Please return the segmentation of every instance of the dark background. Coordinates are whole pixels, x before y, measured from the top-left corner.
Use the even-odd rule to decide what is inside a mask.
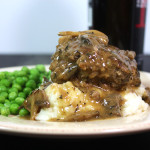
[[[142,150],[147,149],[149,149],[150,133],[150,132],[145,132],[141,133],[137,133],[129,135],[116,136],[110,137],[105,137],[101,138],[99,137],[93,138],[95,137],[89,138],[90,137],[86,138],[87,137],[81,138],[59,138],[61,137],[56,138],[50,137],[52,138],[29,137],[25,137],[17,135],[10,135],[0,134],[0,139],[1,147],[4,149],[10,149],[29,150],[34,149],[43,150],[47,149],[48,150],[65,149],[74,150],[72,149],[79,150],[84,150],[89,149],[94,150],[99,149],[97,150],[104,149],[113,149],[113,150],[117,149],[122,150],[122,149],[126,149],[130,150],[131,148],[135,150],[135,148],[142,149]]]

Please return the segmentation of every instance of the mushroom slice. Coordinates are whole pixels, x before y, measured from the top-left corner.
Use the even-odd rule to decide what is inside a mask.
[[[86,34],[92,36],[97,36],[103,44],[107,45],[109,40],[108,41],[108,36],[101,32],[96,30],[87,30],[85,31],[81,31],[75,32],[69,31],[59,32],[59,34],[57,35],[62,36],[69,36],[67,37],[62,37],[60,41],[59,39],[59,43],[64,43],[61,41],[65,41],[67,39],[68,41],[68,37],[70,39],[72,35],[72,37],[76,37],[81,35],[85,35]]]
[[[49,102],[48,97],[45,92],[44,90],[38,89],[36,90],[34,90],[27,98],[24,102],[23,105],[30,113],[31,115],[30,119],[33,120],[35,119],[35,117],[37,114],[41,109],[42,108],[46,108],[50,107],[50,103]]]

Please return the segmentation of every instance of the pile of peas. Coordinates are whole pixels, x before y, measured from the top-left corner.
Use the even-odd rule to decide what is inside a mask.
[[[24,108],[20,108],[24,101],[31,92],[35,89],[39,87],[43,80],[43,77],[45,77],[50,80],[50,76],[51,72],[49,71],[47,72],[44,65],[40,64],[38,64],[33,68],[29,69],[28,67],[24,66],[19,70],[11,72],[6,71],[0,72],[0,114],[5,116],[12,115],[17,115],[24,116],[29,114],[28,110],[27,110]]]

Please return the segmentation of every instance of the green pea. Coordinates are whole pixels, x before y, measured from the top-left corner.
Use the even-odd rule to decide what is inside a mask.
[[[25,84],[25,80],[21,77],[17,77],[15,81],[17,81],[15,82],[22,86]]]
[[[5,71],[4,74],[5,74],[5,78],[9,78],[11,76],[11,72]]]
[[[6,99],[8,97],[8,93],[6,92],[2,92],[1,91],[0,96],[4,96]]]
[[[40,83],[42,83],[44,79],[44,77],[43,79],[44,75],[40,75]]]
[[[5,99],[5,103],[10,102],[8,99]]]
[[[26,72],[27,75],[29,72],[29,68],[25,66],[24,66],[20,69],[25,72]]]
[[[47,71],[49,72],[46,72],[46,76],[49,80],[51,76],[51,71]]]
[[[16,104],[15,100],[13,100],[9,102],[12,104]]]
[[[22,92],[19,92],[18,95],[18,97],[21,97],[25,99],[26,98],[26,94]]]
[[[25,116],[29,114],[29,111],[27,109],[23,108],[19,110],[19,115],[21,116]]]
[[[18,70],[14,70],[16,71],[12,72],[12,75],[16,77],[17,77],[17,75],[19,71]]]
[[[36,74],[30,74],[29,77],[30,80],[38,81],[38,75]]]
[[[10,102],[6,102],[5,101],[4,106],[9,108],[11,104]]]
[[[29,112],[29,111],[24,108],[23,108],[19,110],[19,106],[22,105],[27,96],[39,85],[40,85],[43,80],[43,76],[47,78],[48,79],[50,79],[51,71],[46,72],[46,69],[44,65],[40,64],[39,64],[34,68],[29,69],[28,67],[24,66],[19,71],[9,72],[8,71],[0,72],[0,114],[7,116],[10,114],[12,114],[16,115],[19,113],[20,116],[24,116],[30,113]]]
[[[7,79],[2,79],[0,82],[0,84],[6,86],[6,87],[10,87],[11,82]]]
[[[14,92],[18,93],[18,89],[16,88],[10,88],[8,91],[8,93]]]
[[[14,103],[12,105],[11,103],[9,110],[10,108],[10,113],[16,115],[18,114],[19,110],[19,105]]]
[[[36,82],[33,80],[29,80],[28,82],[27,80],[26,87],[32,88],[30,89],[35,89],[36,87]]]
[[[17,97],[15,100],[15,101],[18,105],[22,105],[24,101],[24,98],[20,97]]]
[[[40,73],[44,73],[46,70],[44,65],[40,64],[38,64],[37,66],[36,64],[36,68]]]
[[[17,93],[16,92],[12,92],[8,94],[10,95],[8,97],[10,101],[11,99],[11,101],[16,99],[17,95]]]
[[[9,76],[8,79],[10,82],[11,84],[15,79],[15,77],[13,76]]]
[[[25,84],[28,80],[28,77],[25,76],[23,77],[22,78]]]
[[[31,68],[33,69],[30,69],[30,74],[34,74],[38,76],[40,75],[39,71],[35,68]]]
[[[2,85],[0,85],[0,92],[7,92],[7,90],[6,86]]]
[[[6,116],[7,116],[11,113],[10,112],[9,108],[4,106],[4,107],[1,108],[1,115]]]
[[[1,108],[5,105],[1,103],[0,103],[0,115],[1,113]]]
[[[40,87],[41,85],[41,83],[39,83],[38,82],[37,87]]]
[[[17,73],[17,77],[22,77],[27,75],[27,73],[26,72],[21,70],[22,71],[18,71]]]
[[[19,92],[20,90],[21,92],[22,88],[19,84],[15,83],[11,86],[14,88],[18,89]]]
[[[5,79],[5,73],[4,72],[0,72],[0,80]]]
[[[4,96],[0,96],[0,103],[4,103],[5,101],[5,97]]]
[[[27,97],[32,91],[32,89],[28,87],[25,87],[23,90],[23,91],[26,95]]]

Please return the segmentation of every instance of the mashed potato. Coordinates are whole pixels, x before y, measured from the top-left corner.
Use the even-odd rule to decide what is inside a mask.
[[[121,115],[124,116],[129,116],[133,115],[138,114],[147,110],[149,106],[147,103],[142,100],[142,96],[145,95],[145,91],[146,93],[144,85],[141,84],[141,86],[131,92],[127,89],[126,92],[127,90],[126,94],[123,95],[124,101],[124,103],[121,108]]]
[[[48,97],[50,104],[50,108],[44,108],[40,110],[35,119],[37,120],[46,121],[57,121],[61,120],[66,121],[81,120],[85,120],[94,116],[98,115],[99,112],[103,113],[103,108],[101,104],[90,99],[86,94],[81,91],[76,87],[69,81],[68,82],[61,84],[54,83],[48,86],[45,90],[46,93]],[[140,87],[133,91],[129,90],[127,90],[121,94],[124,100],[124,101],[121,107],[121,116],[124,117],[134,115],[142,112],[147,110],[149,106],[149,105],[142,100],[142,95],[144,94],[145,90],[144,86],[140,86]]]
[[[142,100],[141,96],[136,94],[137,93],[128,93],[124,95],[124,97],[125,101],[121,108],[121,112],[122,116],[129,116],[133,115],[146,111],[148,109],[149,105]]]
[[[84,120],[89,118],[93,116],[98,114],[98,110],[102,109],[101,108],[101,106],[96,104],[95,102],[90,100],[88,96],[82,92],[77,88],[70,82],[68,80],[68,82],[61,84],[54,83],[49,86],[45,89],[45,91],[49,99],[50,104],[50,108],[43,108],[37,115],[35,119],[38,120],[46,121],[50,120],[54,121],[63,120],[63,121]]]

